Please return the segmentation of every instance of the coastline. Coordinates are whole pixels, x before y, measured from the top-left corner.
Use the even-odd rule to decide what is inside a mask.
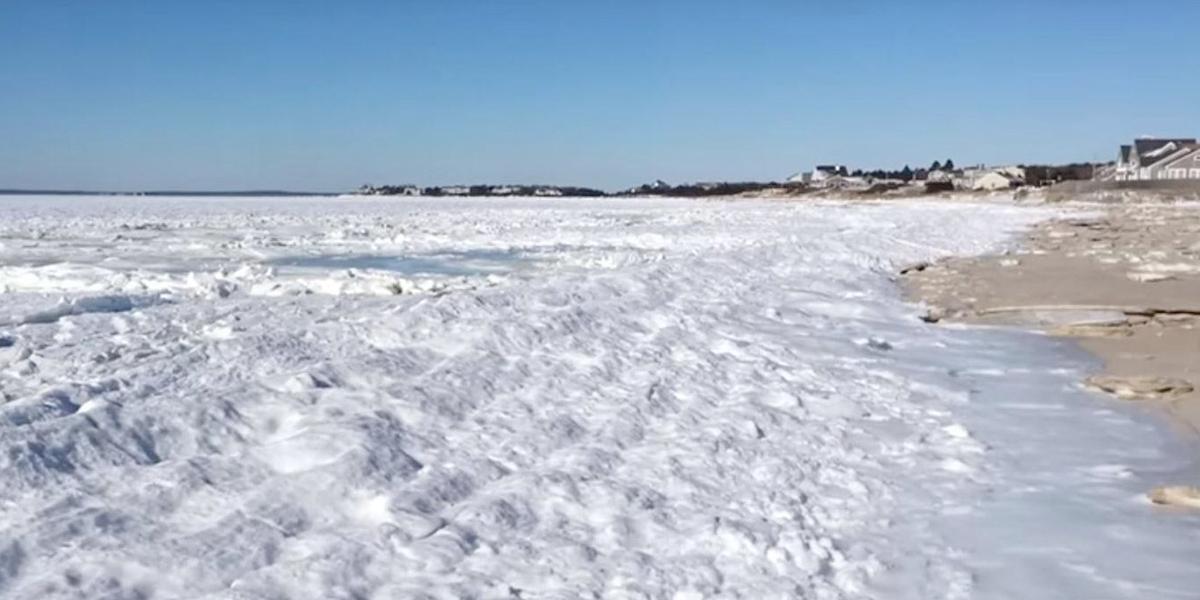
[[[1048,335],[1067,338],[1100,361],[1101,369],[1080,382],[1086,389],[1150,408],[1164,418],[1171,429],[1188,440],[1200,439],[1200,203],[1133,203],[1129,204],[1064,204],[1070,214],[1043,222],[1026,233],[1016,250],[982,257],[957,257],[903,268],[901,278],[907,297],[928,306],[927,320],[1014,326],[1041,330]],[[1154,489],[1149,495],[1154,502],[1200,507],[1200,491],[1184,486]]]

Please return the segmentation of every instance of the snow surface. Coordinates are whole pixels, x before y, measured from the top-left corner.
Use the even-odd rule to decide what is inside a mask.
[[[1147,488],[1193,469],[1183,448],[1147,417],[1077,389],[1089,361],[1060,341],[1025,333],[924,324],[900,297],[892,275],[898,265],[947,254],[992,251],[1050,211],[1009,205],[906,202],[879,204],[590,200],[22,198],[0,198],[0,596],[6,598],[555,598],[1195,598],[1200,587],[1200,519],[1156,509],[1140,498]]]

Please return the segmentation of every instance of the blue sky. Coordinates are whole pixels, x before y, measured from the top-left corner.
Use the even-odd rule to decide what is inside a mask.
[[[245,189],[344,190],[366,183],[538,182],[620,188],[660,178],[670,181],[780,179],[820,161],[867,167],[916,166],[951,157],[958,163],[1107,161],[1120,143],[1136,135],[1200,135],[1200,68],[1193,42],[1200,24],[1200,2],[1163,0],[1150,5],[1112,0],[909,1],[857,0],[842,2],[612,0],[246,1],[168,2],[8,0],[0,4],[0,186],[105,189]]]

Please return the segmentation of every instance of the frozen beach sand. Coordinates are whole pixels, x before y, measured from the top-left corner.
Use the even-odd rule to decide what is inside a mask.
[[[1019,251],[1005,255],[971,258],[953,258],[906,270],[905,279],[912,295],[930,305],[932,318],[948,318],[973,322],[1037,325],[1053,334],[1071,337],[1103,360],[1104,373],[1088,379],[1089,387],[1123,398],[1163,408],[1178,427],[1194,435],[1200,431],[1200,204],[1122,204],[1076,206],[1083,215],[1048,222],[1034,228]]]

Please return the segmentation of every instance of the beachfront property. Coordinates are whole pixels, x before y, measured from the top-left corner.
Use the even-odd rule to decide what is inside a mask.
[[[1017,166],[988,167],[980,166],[963,169],[961,176],[954,179],[955,188],[980,191],[999,191],[1019,187],[1025,184],[1026,173],[1024,168]]]
[[[1024,180],[1013,177],[1006,173],[999,171],[990,171],[974,179],[971,183],[971,189],[981,191],[994,191],[1010,189],[1021,184]]]
[[[1137,138],[1132,144],[1120,146],[1116,163],[1103,169],[1098,169],[1095,178],[1099,180],[1110,181],[1192,180],[1200,180],[1200,146],[1195,138]]]
[[[867,189],[872,182],[867,178],[859,175],[851,175],[849,169],[844,165],[818,165],[810,172],[799,173],[788,178],[788,183],[800,183],[815,189],[840,190],[860,190]]]
[[[870,182],[866,178],[862,177],[845,175],[832,175],[812,183],[812,187],[823,189],[842,190],[865,190],[870,186]]]
[[[906,166],[904,171],[888,171],[878,170],[866,172],[860,170],[850,171],[845,165],[819,165],[809,172],[799,173],[787,179],[788,183],[801,183],[810,188],[844,190],[867,189],[874,185],[925,185],[927,191],[933,188],[937,191],[960,190],[971,190],[994,191],[1015,188],[1025,184],[1027,170],[1018,166],[989,166],[980,165],[963,169],[954,168],[952,161],[947,161],[948,168],[936,162],[930,169],[911,170]]]
[[[788,183],[801,183],[817,187],[830,187],[840,181],[840,178],[847,178],[850,174],[848,168],[844,165],[817,165],[812,171],[806,172],[798,173],[788,178]]]
[[[940,169],[935,169],[927,172],[925,179],[926,182],[941,183],[952,183],[954,179],[953,172],[951,171]]]
[[[388,195],[419,196],[421,193],[421,189],[413,185],[387,186],[375,186],[368,184],[360,187],[356,193],[359,195]]]

